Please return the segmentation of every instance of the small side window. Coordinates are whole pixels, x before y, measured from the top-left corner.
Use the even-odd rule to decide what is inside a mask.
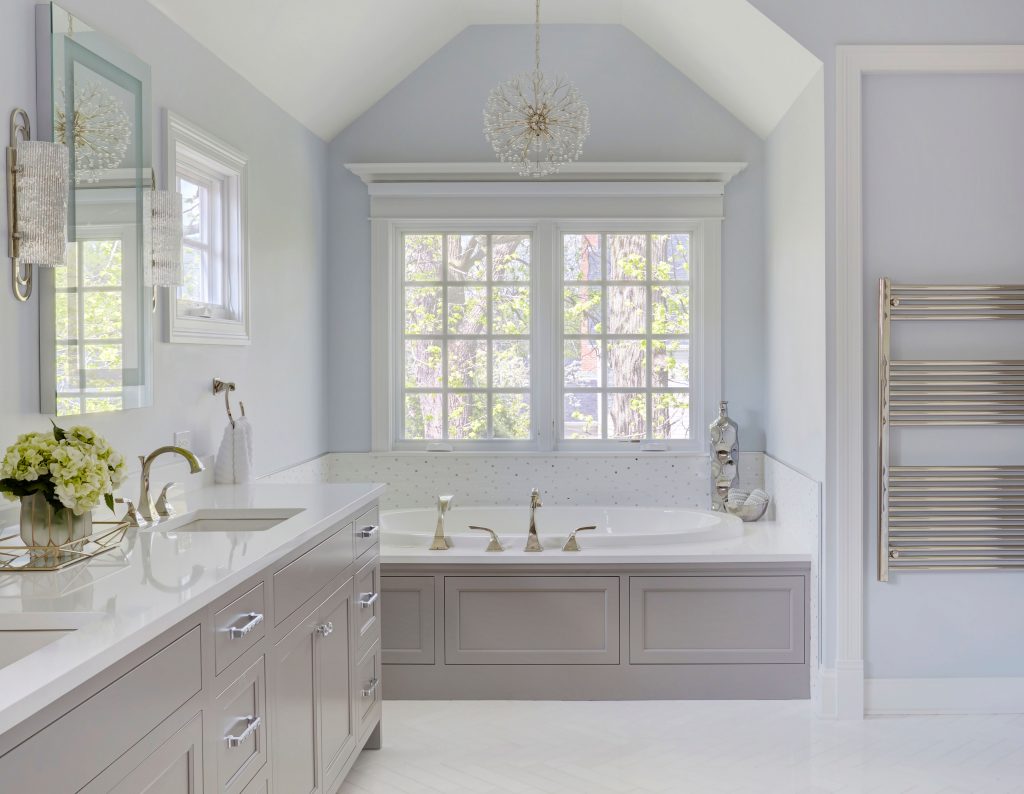
[[[173,113],[168,113],[166,124],[167,165],[171,183],[182,196],[183,218],[183,285],[170,291],[167,324],[167,341],[176,343],[247,344],[250,339],[248,250],[246,229],[247,203],[246,183],[247,159],[242,153]]]

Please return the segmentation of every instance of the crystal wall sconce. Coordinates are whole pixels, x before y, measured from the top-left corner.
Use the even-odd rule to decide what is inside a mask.
[[[182,196],[178,192],[152,190],[149,198],[151,211],[152,237],[152,258],[150,272],[150,279],[153,286],[180,286],[183,282],[182,253],[183,227]]]
[[[12,111],[10,119],[10,145],[6,148],[7,162],[6,186],[8,214],[9,256],[12,260],[12,287],[18,301],[27,301],[32,291],[32,266],[57,267],[65,265],[67,234],[66,230],[69,190],[69,158],[67,148],[64,144],[32,140],[29,118],[25,110],[19,108]]]

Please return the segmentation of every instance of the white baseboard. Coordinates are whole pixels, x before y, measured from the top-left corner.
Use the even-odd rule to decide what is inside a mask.
[[[818,681],[817,696],[815,700],[815,709],[818,716],[827,719],[858,720],[863,719],[865,713],[864,706],[864,690],[863,663],[859,661],[843,661],[837,663],[835,668],[821,668],[818,672]]]
[[[834,669],[820,668],[817,672],[818,684],[815,689],[814,708],[817,716],[824,719],[835,719],[837,715],[836,692],[836,673]]]
[[[866,713],[872,715],[980,714],[1009,714],[1024,713],[1024,677],[993,677],[989,678],[947,678],[869,679],[865,680],[865,699]]]

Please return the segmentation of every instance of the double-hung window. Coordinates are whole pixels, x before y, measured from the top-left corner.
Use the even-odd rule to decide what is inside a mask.
[[[705,429],[720,396],[720,251],[722,182],[709,186],[706,196],[690,182],[683,186],[526,184],[499,186],[400,184],[370,184],[373,237],[373,448],[377,450],[701,451]]]
[[[504,440],[528,441],[534,436],[531,409],[531,234],[524,232],[437,232],[401,234],[403,320],[399,352],[403,363],[403,382],[399,393],[401,440],[426,442]]]
[[[247,158],[238,151],[175,114],[168,113],[166,127],[168,168],[175,188],[182,196],[183,224],[183,284],[170,292],[168,319],[168,339],[172,342],[227,344],[244,344],[249,341],[248,258],[246,225],[247,219]]]
[[[563,354],[562,405],[559,442],[580,440],[683,441],[690,439],[690,294],[691,234],[677,230],[652,233],[582,231],[560,234],[563,289],[561,343]]]

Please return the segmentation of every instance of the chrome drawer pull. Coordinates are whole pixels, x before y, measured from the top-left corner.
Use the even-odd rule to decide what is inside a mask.
[[[359,599],[359,606],[362,608],[371,608],[379,599],[381,595],[377,592],[373,592],[371,593],[361,593]]]
[[[321,624],[316,627],[316,631],[324,637],[326,637],[333,633],[334,629],[333,622],[326,622],[328,623]]]
[[[261,726],[261,717],[250,715],[244,718],[248,722],[247,726],[243,732],[237,736],[229,735],[225,737],[229,747],[236,748],[249,738]]]
[[[379,525],[369,525],[371,526],[362,527],[356,530],[356,536],[363,539],[370,538],[377,534],[379,530]]]
[[[239,627],[233,626],[228,629],[230,639],[239,639],[244,637],[254,630],[258,625],[262,623],[264,619],[264,615],[260,613],[251,612],[244,616],[249,619],[247,623]]]
[[[371,697],[375,695],[380,683],[379,679],[375,677],[369,683],[362,691],[362,697]]]

